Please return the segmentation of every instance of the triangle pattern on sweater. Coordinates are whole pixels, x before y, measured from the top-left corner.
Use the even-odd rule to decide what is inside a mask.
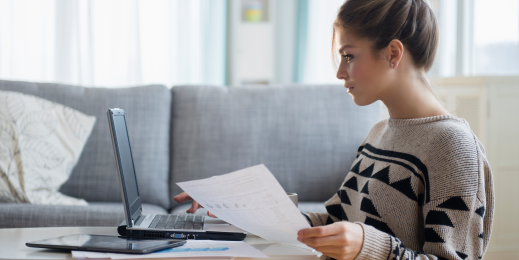
[[[347,187],[353,189],[353,190],[358,191],[358,189],[357,178],[354,176],[348,180],[344,185],[344,187]]]
[[[371,214],[380,218],[381,217],[375,207],[373,203],[370,199],[364,197],[362,200],[360,209],[365,212]]]
[[[369,180],[364,186],[361,191],[361,193],[368,194],[369,196],[369,187],[368,189]]]
[[[389,184],[389,166],[387,166],[387,167],[381,170],[373,175],[372,178],[377,179],[387,184]]]
[[[365,169],[361,172],[358,174],[364,177],[370,178],[373,173],[375,163],[372,164],[372,165]]]
[[[466,211],[470,211],[461,197],[457,196],[458,197],[452,197],[447,200],[436,207],[441,208],[448,209]]]
[[[326,206],[326,209],[329,214],[334,217],[340,220],[341,220],[343,215],[344,211],[341,205],[339,204],[332,204],[334,205],[330,205]]]
[[[350,171],[354,173],[359,174],[360,170],[360,166],[362,161],[362,159],[360,160],[352,167]]]
[[[340,198],[341,202],[342,203],[350,205],[352,205],[350,200],[347,194],[346,190],[339,189],[339,191],[337,193],[338,197]]]
[[[409,198],[415,201],[418,201],[418,199],[413,190],[411,184],[411,177],[404,179],[393,183],[389,185],[391,186],[399,191],[405,195]]]
[[[434,230],[433,228],[425,228],[424,231],[425,238],[425,242],[440,243],[445,243],[444,239],[439,235]]]
[[[441,211],[432,210],[428,212],[425,220],[425,224],[428,225],[441,225],[445,226],[454,227],[454,226],[451,220],[447,214],[446,212]]]
[[[476,213],[482,217],[484,217],[485,209],[485,208],[486,207],[482,206],[480,207],[477,209],[476,209],[475,213]]]

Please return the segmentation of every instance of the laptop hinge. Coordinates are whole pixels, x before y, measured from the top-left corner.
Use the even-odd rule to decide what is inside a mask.
[[[131,223],[132,227],[135,227],[135,223],[140,223],[139,219],[142,217],[143,217],[142,212],[142,208],[140,208],[140,210],[133,215],[135,216],[132,216]]]

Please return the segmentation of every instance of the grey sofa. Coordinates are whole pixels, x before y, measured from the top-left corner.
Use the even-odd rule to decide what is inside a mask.
[[[213,87],[209,86],[177,86],[170,89],[164,86],[156,85],[111,89],[103,88],[88,88],[56,84],[7,81],[0,80],[0,90],[15,91],[37,96],[69,106],[97,118],[96,124],[80,158],[69,179],[61,188],[62,193],[87,200],[90,206],[58,206],[0,203],[0,227],[89,226],[117,226],[123,219],[123,209],[106,115],[106,109],[115,107],[122,108],[127,112],[127,123],[144,211],[148,213],[184,212],[188,205],[179,205],[171,198],[182,191],[175,182],[203,178],[226,173],[259,164],[265,164],[276,177],[286,191],[299,193],[300,211],[325,211],[323,203],[335,193],[352,164],[359,145],[370,129],[379,118],[379,104],[362,107],[356,106],[343,87],[317,85]]]

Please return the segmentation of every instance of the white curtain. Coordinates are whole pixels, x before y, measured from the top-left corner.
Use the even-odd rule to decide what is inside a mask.
[[[63,83],[88,86],[119,87],[144,84],[163,84],[168,86],[186,84],[201,84],[224,85],[226,80],[226,38],[227,0],[221,0],[70,0],[0,0],[0,79]]]
[[[340,7],[344,2],[344,0],[308,0],[308,6],[307,45],[306,45],[304,70],[302,78],[302,83],[313,84],[342,84],[342,82],[336,78],[336,71],[332,64],[331,51],[332,31],[334,22]]]

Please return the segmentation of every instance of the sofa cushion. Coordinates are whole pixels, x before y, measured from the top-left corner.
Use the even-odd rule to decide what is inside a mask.
[[[67,206],[45,205],[19,204],[8,204],[0,203],[0,228],[40,227],[77,226],[118,226],[124,219],[124,211],[122,203],[90,202],[88,206]],[[143,214],[167,214],[166,210],[158,206],[150,204],[143,204]]]
[[[148,86],[112,89],[104,88],[89,88],[57,84],[8,81],[0,80],[0,90],[16,91],[41,97],[70,107],[89,115],[97,116],[97,120],[90,137],[79,160],[68,181],[59,189],[64,194],[90,201],[121,202],[121,193],[116,171],[115,160],[106,114],[107,109],[115,107],[125,109],[128,129],[139,187],[143,203],[149,203],[168,208],[170,204],[168,194],[170,114],[171,94],[165,86]]]
[[[0,180],[0,202],[14,203],[12,202],[48,205],[88,205],[85,200],[64,195],[57,190],[66,182],[80,156],[86,142],[96,121],[95,117],[86,115],[69,107],[37,97],[16,92],[6,91],[0,91],[0,172],[2,176]]]
[[[298,202],[298,207],[300,211],[304,213],[308,212],[323,213],[327,213],[326,209],[324,205],[324,202]],[[185,211],[191,207],[191,203],[181,203],[183,204],[179,204],[171,210],[170,209],[170,214],[183,215],[187,214]],[[193,214],[197,215],[201,215],[206,216],[207,214],[207,210],[203,208],[200,208]]]
[[[297,192],[300,201],[325,201],[334,194],[348,172],[356,155],[359,146],[371,128],[379,119],[379,111],[380,107],[378,103],[362,107],[355,105],[344,87],[335,85],[331,86],[255,86],[222,88],[212,87],[181,86],[172,88],[172,138],[171,197],[182,191],[175,183],[223,174],[263,163],[275,176],[286,192]]]
[[[298,205],[299,210],[304,213],[310,212],[319,213],[327,213],[327,211],[324,205],[325,202],[299,202]]]

